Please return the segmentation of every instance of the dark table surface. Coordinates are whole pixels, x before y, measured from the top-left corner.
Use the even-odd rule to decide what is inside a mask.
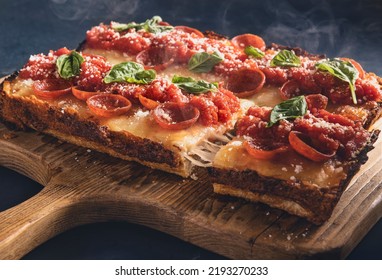
[[[138,0],[44,0],[39,1],[25,0],[0,0],[0,77],[19,69],[26,62],[30,55],[62,47],[75,48],[84,38],[86,30],[100,22],[107,23],[111,20],[123,22],[135,21],[140,22],[157,14],[173,25],[188,25],[203,30],[209,29],[228,36],[250,32],[262,36],[268,43],[273,42],[293,46],[299,46],[313,53],[324,53],[331,57],[352,57],[361,63],[365,69],[382,76],[381,56],[382,36],[382,1],[361,1],[347,0],[337,1],[301,0],[262,1],[250,0],[223,0],[217,1],[191,0],[172,0],[160,1]],[[141,226],[119,222],[112,222],[82,226],[68,231],[48,241],[27,255],[24,259],[222,259],[222,257],[162,233]],[[0,167],[0,211],[7,209],[36,194],[42,187],[30,180],[10,170]],[[348,259],[382,259],[382,219],[373,228],[350,255]]]

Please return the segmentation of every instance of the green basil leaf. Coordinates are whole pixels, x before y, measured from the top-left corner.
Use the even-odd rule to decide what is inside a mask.
[[[246,48],[245,46],[244,52],[249,56],[253,56],[255,58],[263,58],[265,56],[264,52],[259,49],[252,46],[247,46]]]
[[[281,66],[292,67],[297,67],[301,65],[301,62],[298,56],[296,56],[294,52],[289,50],[281,50],[278,54],[274,56],[270,63],[270,66],[273,67]]]
[[[67,54],[59,56],[56,61],[56,66],[58,73],[61,78],[68,79],[76,76],[80,74],[81,65],[84,61],[84,59],[81,54],[75,51],[73,51],[69,54]]]
[[[142,84],[148,84],[154,80],[156,76],[156,72],[153,70],[144,70],[144,67],[140,64],[133,62],[122,62],[124,63],[115,64],[103,80],[106,84],[114,82],[124,82]]]
[[[160,22],[162,22],[162,18],[158,16],[154,16],[153,18],[146,21],[143,28],[148,32],[153,33],[157,33],[169,31],[173,29],[173,28],[174,27],[170,26],[159,25]]]
[[[158,16],[154,16],[153,18],[149,19],[142,23],[137,23],[133,22],[125,24],[123,23],[119,23],[113,22],[111,25],[112,28],[117,31],[123,31],[134,28],[138,31],[139,30],[143,29],[147,32],[152,33],[157,33],[169,31],[173,29],[173,28],[174,27],[170,26],[159,25],[160,22],[162,22],[162,18]]]
[[[112,22],[111,27],[116,31],[123,31],[134,28],[140,28],[140,24],[138,24],[134,22],[129,23],[125,24],[125,23]]]
[[[354,104],[357,104],[357,98],[355,92],[355,83],[359,75],[359,74],[356,68],[350,62],[344,61],[337,59],[333,59],[324,61],[321,62],[316,64],[317,69],[324,71],[325,71],[338,78],[348,83],[350,88],[352,99]]]
[[[217,91],[218,87],[218,83],[209,83],[203,80],[196,81],[196,80],[190,77],[183,77],[175,75],[172,79],[172,82],[176,85],[181,89],[189,93],[199,94],[208,92],[213,91]]]
[[[221,54],[215,51],[215,52],[211,54],[204,52],[197,53],[193,55],[190,59],[188,63],[188,69],[193,72],[198,73],[205,73],[210,72],[215,65],[219,63],[223,60],[223,58]]]
[[[267,125],[267,127],[271,127],[279,121],[283,119],[294,119],[305,115],[307,111],[307,104],[306,100],[304,96],[298,96],[282,102],[275,106],[272,111],[270,116],[270,120]]]
[[[155,78],[156,77],[156,73],[155,70],[151,69],[147,70],[146,70],[139,72],[136,73],[135,76],[126,78],[126,82],[130,83],[143,84],[148,84],[152,82]]]

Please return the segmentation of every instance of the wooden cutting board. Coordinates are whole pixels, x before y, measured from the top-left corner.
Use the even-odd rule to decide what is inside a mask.
[[[343,195],[330,220],[319,228],[301,219],[260,204],[252,204],[241,200],[225,198],[214,194],[206,176],[201,176],[198,181],[182,178],[133,163],[120,160],[99,153],[62,142],[52,137],[34,132],[11,132],[0,124],[0,164],[17,171],[33,179],[44,186],[41,192],[21,204],[0,213],[0,259],[18,259],[50,238],[64,231],[79,225],[96,222],[122,220],[150,227],[177,237],[191,243],[233,259],[284,259],[307,258],[345,258],[382,215],[382,142],[378,140],[376,148],[369,153],[370,159],[353,179],[350,185]]]

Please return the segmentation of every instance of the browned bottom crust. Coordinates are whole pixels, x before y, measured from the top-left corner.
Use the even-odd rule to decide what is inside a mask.
[[[286,181],[278,179],[260,176],[255,170],[246,170],[240,171],[229,169],[213,168],[209,168],[209,174],[216,193],[243,198],[253,202],[261,202],[286,211],[290,213],[304,218],[318,225],[324,223],[331,215],[340,197],[352,178],[359,169],[368,159],[367,153],[374,148],[373,145],[378,137],[379,131],[373,131],[369,142],[356,158],[346,163],[351,167],[346,177],[337,187],[325,188],[317,188],[316,186],[305,184],[300,181]]]
[[[127,132],[117,132],[109,130],[107,126],[101,126],[96,119],[82,119],[75,110],[67,109],[63,110],[37,98],[14,96],[10,96],[1,90],[0,99],[0,120],[11,128],[16,129],[22,129],[31,128],[37,131],[47,133],[68,142],[85,147],[97,150],[125,160],[132,160],[153,168],[158,169],[177,174],[184,177],[188,177],[191,172],[191,166],[190,162],[182,157],[180,151],[175,147],[170,149],[157,142],[135,136]]]

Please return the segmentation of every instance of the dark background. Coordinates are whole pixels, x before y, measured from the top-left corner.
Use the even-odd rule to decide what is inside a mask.
[[[73,49],[84,39],[86,30],[102,22],[107,23],[111,20],[123,22],[135,21],[140,22],[157,14],[173,25],[187,25],[203,30],[212,30],[225,35],[232,36],[243,33],[254,33],[263,37],[267,43],[274,42],[291,46],[299,46],[313,53],[325,53],[331,57],[352,57],[362,64],[366,70],[382,76],[381,56],[382,36],[382,1],[363,1],[275,0],[266,1],[244,0],[223,0],[219,1],[189,0],[150,1],[146,0],[44,0],[40,1],[24,0],[0,0],[0,76],[7,75],[20,68],[28,59],[30,55],[55,49],[65,46]],[[27,255],[25,259],[221,259],[222,257],[153,230],[132,224],[115,222],[82,226],[55,237]],[[39,191],[42,187],[8,169],[0,167],[0,212],[26,199]],[[369,233],[348,258],[352,259],[382,259],[382,220]]]

